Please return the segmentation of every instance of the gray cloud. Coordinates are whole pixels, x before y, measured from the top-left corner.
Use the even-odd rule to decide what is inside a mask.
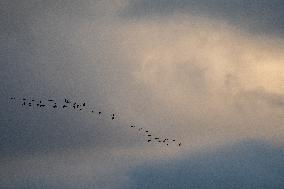
[[[129,173],[132,182],[129,183],[129,186],[123,188],[133,188],[137,189],[144,188],[174,188],[178,189],[183,188],[197,188],[201,189],[210,188],[214,189],[217,188],[251,188],[249,189],[258,188],[271,188],[275,189],[284,187],[283,177],[284,175],[284,166],[282,165],[284,154],[283,148],[271,145],[264,142],[247,140],[234,145],[228,146],[207,152],[188,156],[176,161],[169,161],[153,164],[140,166],[136,169]]]
[[[251,0],[242,0],[238,1],[230,0],[217,0],[213,1],[207,0],[178,0],[174,1],[168,0],[138,0],[136,1],[131,1],[129,4],[121,14],[123,17],[134,18],[142,18],[154,16],[170,16],[177,13],[194,15],[199,16],[204,16],[224,20],[233,25],[236,25],[236,28],[241,27],[245,28],[255,33],[264,34],[268,33],[282,36],[284,28],[283,16],[284,3],[280,0],[274,0],[270,1],[262,0],[257,1]]]
[[[118,90],[117,83],[121,81],[123,66],[107,62],[106,59],[112,59],[114,53],[109,51],[103,35],[105,35],[103,27],[106,19],[102,18],[106,13],[97,11],[97,1],[50,1],[34,1],[1,1],[1,25],[0,36],[1,64],[0,77],[1,91],[0,126],[1,136],[0,153],[2,157],[26,154],[49,153],[87,147],[101,148],[119,145],[124,145],[123,138],[127,138],[122,127],[127,127],[125,122],[117,121],[115,129],[113,123],[106,119],[99,121],[87,114],[56,112],[49,110],[43,111],[22,109],[19,104],[11,104],[7,101],[11,95],[17,98],[33,98],[37,100],[54,98],[61,103],[65,97],[75,101],[84,102],[103,112],[107,117],[112,113],[118,113],[116,108],[109,104],[110,93],[114,93]],[[88,33],[84,37],[80,32],[81,28],[86,26]],[[87,47],[93,52],[88,52],[81,46]],[[95,57],[90,60],[90,54]],[[112,140],[102,140],[108,137]]]
[[[256,38],[252,35],[234,30],[242,28],[225,26],[223,16],[239,24],[238,16],[240,12],[251,10],[244,5],[237,6],[237,10],[231,18],[229,12],[223,13],[219,10],[217,5],[201,1],[194,6],[195,15],[175,15],[191,10],[190,1],[148,1],[152,11],[145,13],[148,8],[144,1],[139,1],[137,5],[131,1],[122,0],[90,1],[40,1],[2,1],[0,7],[1,20],[0,37],[1,62],[0,77],[0,168],[0,182],[4,188],[117,188],[133,181],[126,173],[137,166],[162,161],[197,151],[221,144],[228,143],[248,137],[261,138],[283,143],[283,118],[275,107],[282,107],[282,78],[283,43],[269,38]],[[85,113],[80,114],[70,111],[61,111],[30,109],[8,103],[9,96],[43,99],[53,98],[62,102],[65,97],[91,105],[107,114],[118,113],[118,120],[112,121],[104,118],[100,120]],[[164,148],[155,144],[147,145],[142,135],[127,128],[132,123],[150,129],[155,134],[183,140],[182,151],[174,147]],[[213,19],[199,18],[204,15],[216,14]],[[233,4],[227,2],[228,10],[233,9]],[[262,20],[255,18],[259,28]],[[133,19],[141,16],[151,19]],[[271,27],[277,34],[278,28]],[[263,7],[265,3],[261,1],[259,6]],[[136,5],[140,11],[134,12]],[[261,92],[255,90],[263,86]],[[254,20],[249,16],[248,22]],[[248,108],[243,112],[242,107]]]

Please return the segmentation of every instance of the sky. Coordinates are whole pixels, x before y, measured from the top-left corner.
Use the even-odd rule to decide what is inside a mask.
[[[0,154],[0,188],[15,189],[32,188],[55,189],[91,189],[194,188],[200,189],[215,188],[264,188],[274,189],[284,188],[284,18],[284,2],[280,0],[197,0],[60,0],[2,0],[0,4]],[[84,102],[102,112],[102,117],[93,116],[86,112],[80,112],[22,107],[19,102],[11,104],[10,97],[44,100],[52,98],[63,103],[65,98],[80,102]],[[146,141],[144,135],[129,126],[135,125],[149,130],[156,135],[175,139],[183,144],[179,147],[172,143],[168,146]],[[114,113],[118,116],[114,120],[109,119],[106,115]]]

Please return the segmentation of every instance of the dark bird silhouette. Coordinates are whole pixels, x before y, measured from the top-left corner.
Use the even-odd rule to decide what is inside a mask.
[[[55,101],[51,99],[47,100],[51,102],[53,101]]]
[[[23,102],[22,106],[25,106],[26,104],[27,103]]]
[[[68,106],[64,105],[61,107],[65,108]]]
[[[156,137],[155,140],[156,138],[156,140],[160,138]]]
[[[41,104],[40,107],[45,107],[45,105],[43,104]]]
[[[144,131],[148,133],[149,131],[148,130]]]
[[[91,112],[94,113],[93,109]]]
[[[153,135],[148,135],[149,137]]]
[[[112,120],[114,120],[114,117],[112,117]]]
[[[83,103],[83,107],[84,106],[87,104]]]
[[[57,108],[57,106],[58,105],[54,104],[53,108]]]
[[[99,112],[100,115],[102,112]]]
[[[174,141],[175,141],[175,139],[171,140]]]
[[[181,146],[181,143],[177,144],[180,146]]]
[[[65,103],[69,103],[71,102],[67,99],[65,99]]]
[[[32,99],[33,102],[36,100]]]
[[[152,141],[150,140],[149,138],[148,142]]]
[[[23,98],[23,101],[27,100],[25,99],[27,98]]]
[[[132,128],[136,127],[132,125],[131,125]]]
[[[29,102],[29,106],[32,106],[31,102],[30,104]]]

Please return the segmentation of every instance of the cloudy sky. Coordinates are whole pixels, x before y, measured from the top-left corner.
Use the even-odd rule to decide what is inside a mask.
[[[192,188],[202,189],[213,188],[266,188],[273,189],[284,188],[284,11],[284,2],[279,0],[87,0],[1,0],[0,5],[0,155],[0,188],[15,189],[50,189],[118,189],[167,188],[171,189]],[[86,103],[103,112],[103,117],[92,116],[88,113],[69,111],[20,107],[20,102],[12,103],[8,99],[12,96],[18,98],[55,99],[59,102],[66,98]],[[147,142],[144,135],[129,127],[133,124],[148,129],[156,135],[175,139],[182,142],[182,146],[178,147],[172,143],[168,146]],[[110,120],[106,115],[113,113],[118,115],[115,120]]]

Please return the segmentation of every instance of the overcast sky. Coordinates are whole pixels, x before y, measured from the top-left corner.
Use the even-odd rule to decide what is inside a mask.
[[[80,188],[85,189],[156,188],[251,188],[284,188],[284,23],[284,2],[280,0],[210,0],[79,0],[2,0],[0,4],[0,141],[0,188],[18,189],[22,188],[67,189]],[[38,100],[54,99],[59,103],[63,103],[65,98],[80,102],[85,102],[91,107],[103,112],[101,118],[86,111],[79,112],[60,109],[56,110],[48,108],[43,109],[23,107],[18,99],[12,104],[9,98],[13,96],[17,98],[32,98]],[[156,135],[175,139],[182,142],[182,146],[178,147],[172,143],[168,146],[146,141],[146,137],[137,130],[129,128],[133,124],[148,129]],[[109,118],[112,112],[118,115],[114,121]]]

